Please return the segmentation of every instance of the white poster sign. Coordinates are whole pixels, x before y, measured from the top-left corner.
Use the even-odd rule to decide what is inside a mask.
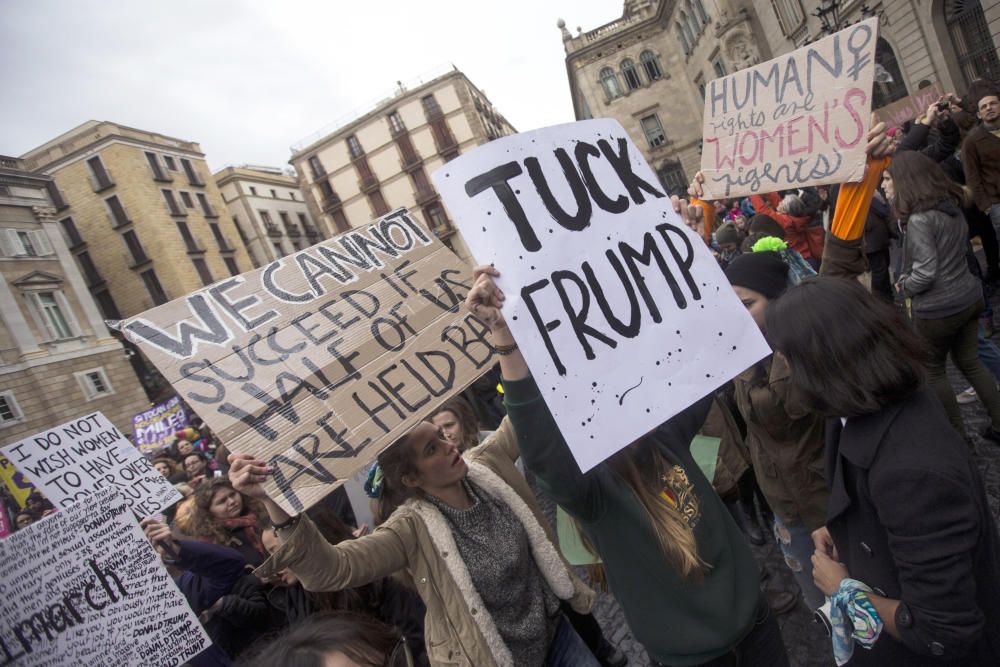
[[[34,667],[63,665],[172,667],[183,663],[207,648],[211,643],[197,619],[129,512],[125,498],[106,487],[0,542],[0,661]]]
[[[506,295],[505,316],[553,415],[584,472],[724,383],[771,351],[703,242],[676,215],[660,183],[622,127],[615,120],[601,119],[558,126],[493,141],[446,164],[432,176],[479,264],[493,263],[502,274],[498,284]]]
[[[121,493],[136,516],[144,517],[159,513],[182,498],[170,482],[158,472],[102,413],[94,412],[4,447],[2,452],[19,470],[26,474],[53,503],[64,508],[102,488],[111,486]]]

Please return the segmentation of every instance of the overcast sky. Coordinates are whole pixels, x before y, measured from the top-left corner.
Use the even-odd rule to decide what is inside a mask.
[[[480,88],[519,131],[573,120],[557,18],[564,18],[574,34],[577,25],[587,31],[621,16],[621,0],[511,0],[488,2],[445,0],[251,0],[172,0],[163,3],[128,0],[6,0],[0,7],[0,38],[6,103],[0,107],[0,154],[18,156],[87,120],[107,120],[200,143],[212,169],[243,163],[286,166],[291,145],[334,122],[362,112],[393,92],[397,79],[406,83],[456,64]]]

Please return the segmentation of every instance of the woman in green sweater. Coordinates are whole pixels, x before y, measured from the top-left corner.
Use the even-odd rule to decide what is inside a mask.
[[[710,397],[701,400],[585,474],[580,472],[513,339],[501,312],[504,296],[492,279],[500,274],[490,266],[475,269],[475,283],[467,298],[467,307],[490,326],[494,344],[500,351],[507,409],[526,467],[536,475],[542,488],[577,520],[602,559],[611,589],[623,609],[634,636],[644,645],[654,665],[720,667],[724,665],[779,667],[789,665],[778,627],[760,591],[757,565],[738,527],[691,456],[690,442],[703,423],[710,405]]]

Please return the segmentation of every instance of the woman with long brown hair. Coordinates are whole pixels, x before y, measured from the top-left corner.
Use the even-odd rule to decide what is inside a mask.
[[[574,461],[504,320],[501,308],[505,297],[492,280],[500,273],[488,266],[475,269],[475,283],[465,302],[471,311],[490,326],[494,346],[500,351],[506,404],[526,468],[535,474],[542,489],[578,521],[587,537],[602,559],[608,582],[624,612],[633,635],[644,645],[654,665],[754,665],[776,667],[789,665],[778,627],[761,593],[757,565],[737,525],[690,454],[690,443],[706,418],[712,397],[701,400],[583,475]]]
[[[992,419],[983,436],[1000,444],[1000,396],[994,379],[978,358],[978,318],[985,305],[979,281],[970,273],[966,257],[968,250],[967,226],[960,209],[964,195],[963,190],[946,176],[938,163],[913,150],[897,154],[883,176],[883,189],[897,216],[906,223],[902,275],[896,286],[900,293],[911,300],[912,319],[917,330],[927,343],[930,354],[927,361],[929,381],[957,431],[965,436],[964,423],[955,395],[946,374],[946,362],[949,357],[973,387]]]
[[[264,561],[266,554],[261,538],[266,522],[266,512],[259,501],[236,490],[230,481],[222,478],[213,478],[203,483],[195,493],[191,515],[186,527],[189,534],[193,537],[210,541],[216,544],[232,547],[241,553],[249,565],[256,566]]]

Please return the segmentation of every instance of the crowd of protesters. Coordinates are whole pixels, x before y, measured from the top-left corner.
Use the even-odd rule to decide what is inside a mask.
[[[901,129],[872,121],[863,181],[705,202],[700,173],[674,208],[709,246],[735,293],[774,350],[766,358],[583,475],[576,464],[503,318],[504,296],[493,281],[505,267],[478,267],[465,306],[490,327],[500,364],[381,453],[364,486],[372,500],[376,529],[358,525],[342,490],[302,514],[292,517],[263,490],[272,469],[251,454],[228,451],[202,422],[179,431],[169,445],[151,455],[153,464],[185,497],[162,517],[143,519],[142,528],[214,642],[191,665],[310,665],[623,666],[628,660],[607,638],[592,613],[596,593],[568,563],[534,493],[542,492],[571,516],[587,548],[600,559],[601,577],[653,665],[788,665],[788,658],[775,616],[802,604],[826,620],[837,665],[1000,665],[1000,541],[970,444],[1000,445],[1000,351],[993,343],[989,297],[1000,278],[1000,92],[982,80],[963,95],[947,94]],[[766,590],[750,544],[763,544],[772,532],[799,590],[797,595]],[[721,439],[714,479],[706,478],[689,450],[698,432]],[[958,404],[980,400],[991,423],[979,434],[967,430]],[[13,521],[19,530],[55,510],[35,494]],[[946,374],[949,359],[971,386],[956,394]],[[969,240],[977,236],[986,266],[982,266]]]

